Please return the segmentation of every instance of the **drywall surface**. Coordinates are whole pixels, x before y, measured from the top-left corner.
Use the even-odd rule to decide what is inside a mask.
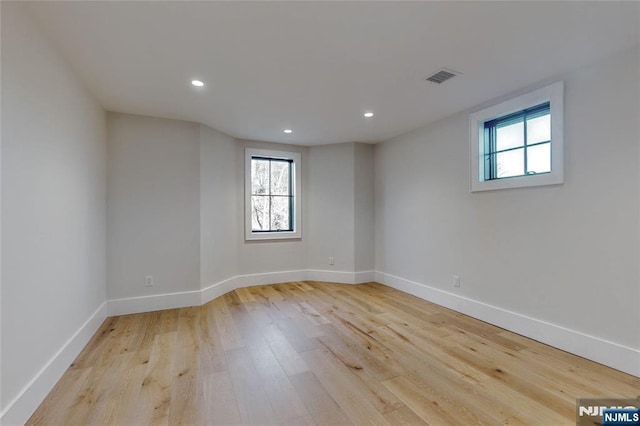
[[[238,243],[238,274],[242,275],[251,274],[260,274],[272,272],[289,271],[306,269],[306,259],[308,243],[307,228],[308,208],[308,157],[308,148],[291,145],[286,145],[242,140],[238,140],[236,144],[235,164],[237,200],[237,213],[238,226],[236,230],[236,236]],[[302,238],[290,240],[255,241],[245,241],[245,210],[244,177],[245,151],[246,147],[294,152],[301,153],[302,193]]]
[[[354,164],[353,168],[354,176],[354,216],[355,230],[354,247],[355,263],[354,267],[356,272],[374,270],[375,258],[375,233],[374,210],[374,146],[369,144],[354,143]]]
[[[2,326],[1,408],[4,412],[66,343],[106,300],[105,288],[106,134],[105,113],[78,81],[67,65],[42,36],[19,4],[3,1],[2,6],[2,298],[1,306]],[[11,424],[16,418],[3,418],[3,423]],[[39,389],[46,394],[49,389]]]
[[[237,231],[239,218],[237,214],[237,199],[238,195],[236,177],[236,143],[234,139],[204,125],[200,125],[200,257],[200,279],[202,288],[220,282],[237,274],[237,252],[238,248]]]
[[[109,113],[108,124],[108,201],[107,214],[108,244],[107,275],[109,299],[116,299],[200,290],[200,125],[188,122],[114,113]],[[149,275],[153,276],[153,286],[145,287],[145,278]]]
[[[310,242],[308,249],[308,268],[318,270],[355,271],[354,240],[354,147],[351,143],[310,147],[307,164],[309,181],[307,186],[308,210],[308,220],[305,227],[306,235]],[[330,266],[329,257],[334,257],[334,264]]]
[[[638,50],[628,51],[562,77],[565,82],[565,181],[564,185],[474,193],[469,191],[469,134],[468,113],[462,113],[375,147],[375,170],[376,270],[464,296],[468,298],[635,349],[640,349],[639,278],[639,149],[640,83]],[[453,274],[461,277],[461,288],[452,288]]]

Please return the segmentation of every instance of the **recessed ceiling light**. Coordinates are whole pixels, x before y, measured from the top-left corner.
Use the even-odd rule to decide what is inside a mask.
[[[194,86],[199,87],[203,87],[205,83],[199,80],[192,80],[191,83]]]
[[[285,128],[284,133],[289,134],[293,133],[292,132],[292,130],[290,129],[286,129]]]
[[[365,114],[364,112],[364,117],[369,118],[374,116],[373,112],[366,112]]]

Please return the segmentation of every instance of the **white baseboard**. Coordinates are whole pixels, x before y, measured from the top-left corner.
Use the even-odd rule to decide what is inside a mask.
[[[351,272],[345,271],[312,270],[308,270],[307,280],[341,283],[348,284],[357,284],[369,282],[374,280],[375,275],[374,271]]]
[[[0,414],[0,425],[23,425],[29,418],[62,376],[69,366],[97,331],[107,317],[107,305],[105,301],[38,372],[6,407]]]
[[[557,325],[500,308],[416,282],[408,280],[382,272],[376,271],[375,276],[375,281],[459,312],[571,353],[611,367],[635,376],[640,377],[640,350],[631,348]]]
[[[375,281],[375,273],[374,269],[369,271],[365,271],[355,272],[354,275],[355,281],[354,279],[354,284],[358,284],[371,282]]]
[[[258,285],[265,285],[297,281],[302,281],[307,280],[307,270],[293,270],[291,271],[286,271],[262,273],[255,274],[239,275],[234,278],[234,289]]]
[[[214,299],[219,297],[223,295],[228,292],[232,291],[236,288],[235,285],[235,276],[217,283],[212,284],[201,291],[201,300],[200,304],[203,305]]]
[[[193,306],[199,306],[201,303],[201,290],[146,296],[108,300],[108,316],[122,315],[178,308]]]
[[[309,280],[355,284],[373,281],[375,276],[375,271],[350,272],[342,271],[314,270],[294,270],[233,276],[217,283],[213,283],[201,290],[157,295],[108,300],[108,312],[109,316],[122,315],[193,306],[199,306],[238,288],[260,285],[265,285],[288,282]]]
[[[212,300],[238,288],[260,285],[264,285],[295,281],[302,281],[306,280],[306,270],[295,270],[291,271],[272,272],[259,274],[251,274],[235,276],[210,285],[201,291],[201,304],[205,304]]]

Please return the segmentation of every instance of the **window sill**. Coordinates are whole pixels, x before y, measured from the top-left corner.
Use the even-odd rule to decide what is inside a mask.
[[[291,232],[274,232],[254,233],[252,232],[245,235],[245,241],[272,241],[295,240],[302,240],[301,232],[297,231]]]
[[[526,187],[532,187],[552,185],[558,185],[563,183],[563,179],[561,175],[548,173],[533,176],[529,175],[485,181],[472,181],[471,192],[475,192],[499,190]]]

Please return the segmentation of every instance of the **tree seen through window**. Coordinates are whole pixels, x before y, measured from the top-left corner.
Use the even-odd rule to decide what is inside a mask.
[[[293,230],[293,192],[292,183],[293,161],[286,159],[259,157],[251,157],[251,219],[253,232],[276,232]]]

